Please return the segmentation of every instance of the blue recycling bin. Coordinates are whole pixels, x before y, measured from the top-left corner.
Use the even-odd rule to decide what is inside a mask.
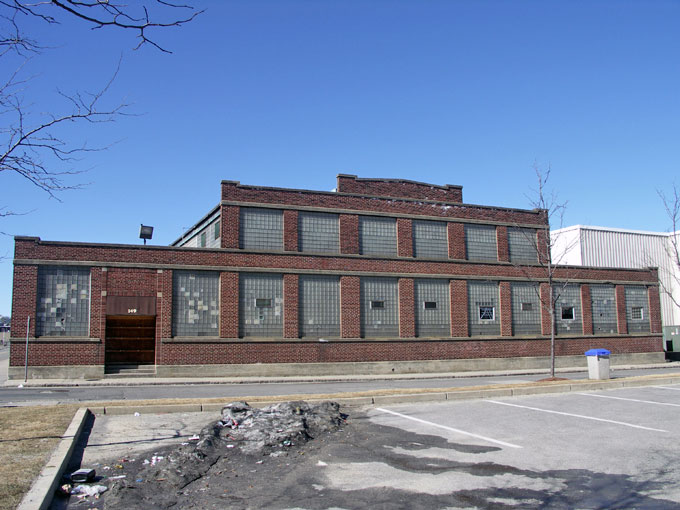
[[[584,353],[587,357],[588,367],[589,379],[601,380],[606,379],[610,379],[610,351],[606,349],[590,349]]]

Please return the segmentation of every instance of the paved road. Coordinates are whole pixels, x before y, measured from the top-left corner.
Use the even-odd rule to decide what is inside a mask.
[[[66,402],[152,399],[165,398],[218,398],[222,397],[226,400],[247,396],[266,396],[296,394],[320,394],[344,392],[354,392],[386,389],[433,388],[445,388],[497,384],[519,383],[539,380],[547,376],[541,375],[465,377],[467,378],[387,380],[310,383],[206,384],[137,386],[116,386],[27,388],[8,387],[0,388],[0,406]],[[636,370],[618,370],[613,373],[613,377],[628,377],[640,375],[672,373],[680,372],[679,367]],[[576,372],[558,375],[572,379],[587,379],[587,372]]]

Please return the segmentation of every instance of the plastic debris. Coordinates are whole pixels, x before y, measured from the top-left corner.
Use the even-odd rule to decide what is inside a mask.
[[[98,498],[100,494],[109,489],[105,486],[101,485],[77,485],[71,489],[70,495],[75,495],[80,498],[85,497],[89,497],[94,496]]]
[[[317,462],[317,466],[327,466],[328,464],[320,460]]]
[[[18,388],[22,388],[25,386],[22,384],[20,384],[16,387]]]
[[[190,440],[188,441],[196,441],[200,440],[200,436],[198,435],[194,435],[188,439]]]
[[[119,475],[115,476],[107,477],[109,480],[120,479],[126,478],[126,475]]]
[[[134,415],[135,417],[139,417],[140,415],[140,413],[139,412],[135,412]]]

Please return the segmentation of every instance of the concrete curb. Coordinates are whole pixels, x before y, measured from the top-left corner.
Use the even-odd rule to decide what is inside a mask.
[[[79,408],[54,451],[27,493],[15,510],[46,510],[50,506],[56,489],[67,466],[76,443],[90,412],[87,408]]]

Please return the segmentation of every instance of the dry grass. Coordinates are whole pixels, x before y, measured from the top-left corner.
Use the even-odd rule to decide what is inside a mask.
[[[0,409],[0,510],[11,510],[17,506],[41,470],[74,416],[78,406],[61,406],[48,406],[5,408]]]

